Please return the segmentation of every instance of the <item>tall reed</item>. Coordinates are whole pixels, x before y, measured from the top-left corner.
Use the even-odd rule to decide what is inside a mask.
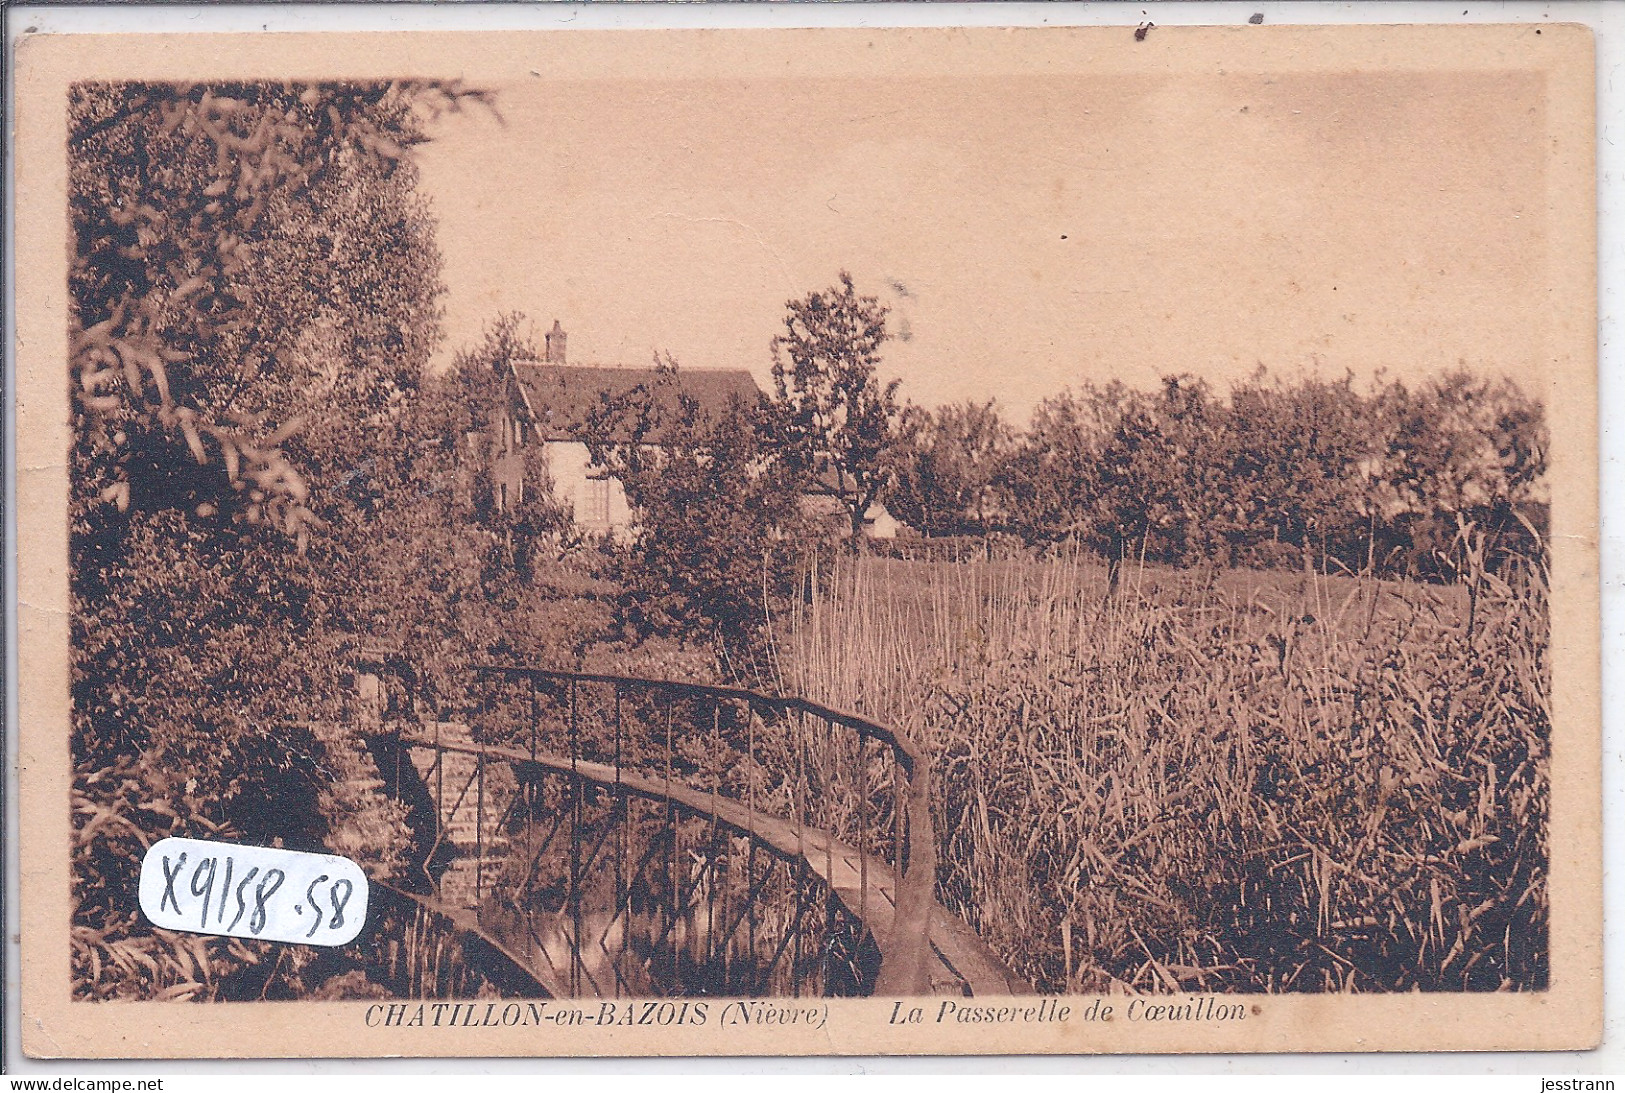
[[[940,899],[974,926],[1009,964],[1044,989],[1269,990],[1537,989],[1545,985],[1549,694],[1545,584],[1538,572],[1479,582],[1471,615],[1462,589],[1307,574],[1129,569],[1113,593],[1104,567],[1076,555],[1048,561],[917,562],[843,559],[808,579],[809,594],[781,625],[780,665],[786,688],[899,725],[924,742],[935,757]]]

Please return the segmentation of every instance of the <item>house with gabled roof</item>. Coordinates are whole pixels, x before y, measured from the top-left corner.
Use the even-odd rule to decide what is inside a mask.
[[[491,455],[492,505],[500,511],[519,505],[535,482],[526,482],[526,450],[537,447],[544,453],[554,499],[580,530],[601,535],[618,535],[630,529],[636,520],[620,482],[593,464],[586,444],[579,439],[581,429],[594,409],[643,385],[658,400],[669,400],[674,412],[682,398],[692,399],[703,416],[721,415],[735,399],[750,403],[763,397],[752,375],[746,370],[685,369],[672,374],[651,367],[627,368],[568,363],[566,335],[557,319],[545,339],[543,361],[508,361],[505,396],[493,427]]]

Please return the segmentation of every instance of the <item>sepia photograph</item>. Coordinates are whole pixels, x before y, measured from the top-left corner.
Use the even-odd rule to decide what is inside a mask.
[[[761,1053],[1587,1047],[1600,1034],[1595,396],[1595,280],[1589,32],[1547,27],[1108,28],[389,36],[363,56],[289,36],[156,40],[127,56],[110,40],[34,40],[19,51],[34,254],[17,409],[23,558],[25,668],[23,728],[25,1047],[39,1055]],[[241,1042],[129,1037],[135,1027],[251,1031]]]

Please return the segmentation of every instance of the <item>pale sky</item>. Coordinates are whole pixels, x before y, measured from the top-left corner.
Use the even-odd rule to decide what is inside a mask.
[[[916,403],[995,397],[1021,423],[1040,398],[1086,379],[1150,386],[1166,371],[1195,371],[1222,386],[1256,368],[1418,375],[1458,363],[1515,374],[1540,366],[1547,270],[1544,83],[1538,73],[1482,70],[1451,73],[951,76],[878,79],[549,80],[496,85],[504,126],[479,111],[451,119],[421,151],[424,184],[438,214],[448,287],[445,359],[501,310],[524,311],[542,332],[557,318],[568,332],[571,362],[646,366],[658,348],[688,367],[750,368],[767,390],[770,340],[780,329],[786,300],[833,284],[841,268],[894,309],[884,368]]]

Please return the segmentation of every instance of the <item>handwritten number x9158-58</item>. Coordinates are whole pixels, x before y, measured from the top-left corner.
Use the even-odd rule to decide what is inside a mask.
[[[138,896],[144,915],[162,928],[293,943],[334,946],[349,944],[365,929],[369,902],[368,879],[359,865],[346,857],[269,847],[171,837],[149,847],[143,860]]]
[[[282,869],[250,867],[232,887],[237,864],[233,857],[206,856],[197,860],[181,890],[200,900],[198,908],[198,929],[208,930],[211,905],[215,911],[217,925],[224,924],[228,906],[234,896],[235,912],[225,931],[234,931],[247,912],[249,931],[257,937],[266,926],[270,902],[288,879]],[[328,929],[337,930],[345,926],[345,908],[354,892],[354,884],[344,877],[334,881],[326,889],[331,916],[323,905],[319,888],[330,879],[324,872],[312,880],[305,890],[305,902],[295,906],[295,913],[303,915],[307,906],[315,918],[304,936],[313,937],[325,924]],[[159,911],[172,907],[177,915],[185,914],[179,902],[176,885],[185,876],[188,853],[182,852],[175,858],[164,855],[161,862],[164,884]],[[253,884],[251,899],[248,891]]]

